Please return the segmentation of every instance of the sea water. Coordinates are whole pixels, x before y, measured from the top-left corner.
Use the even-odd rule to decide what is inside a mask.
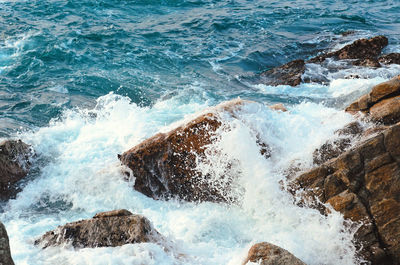
[[[282,190],[288,169],[295,167],[304,171],[312,167],[312,152],[326,141],[335,137],[335,131],[355,119],[342,109],[374,85],[387,80],[400,72],[400,66],[396,65],[375,69],[358,67],[332,72],[310,63],[303,77],[324,76],[330,84],[302,84],[297,87],[281,86],[273,87],[246,81],[251,76],[294,59],[308,59],[324,50],[334,50],[359,38],[382,34],[389,38],[390,45],[384,49],[386,53],[399,51],[400,1],[319,1],[149,1],[17,1],[0,1],[0,138],[20,138],[33,146],[37,154],[34,168],[22,185],[24,190],[14,199],[1,205],[0,219],[5,225],[9,234],[12,254],[16,264],[241,264],[250,246],[258,242],[266,241],[283,247],[308,264],[359,264],[352,238],[357,226],[347,224],[339,213],[333,212],[325,217],[312,208],[296,206],[294,197]],[[218,182],[228,163],[237,178],[232,192],[240,196],[240,202],[227,204],[153,200],[133,190],[134,178],[126,181],[117,155],[159,132],[165,132],[191,119],[218,103],[238,97],[256,101],[246,106],[234,117],[222,116],[223,123],[206,159],[199,160],[196,170],[210,174],[212,181]],[[95,213],[121,208],[146,216],[157,230],[167,238],[164,244],[151,243],[131,244],[119,247],[75,250],[68,246],[41,249],[32,243],[44,233],[66,223],[92,217]],[[271,147],[271,157],[267,159],[260,154],[256,139],[260,139]],[[277,112],[266,107],[275,103],[285,103],[289,112]],[[358,75],[361,79],[348,79],[348,75]],[[355,31],[351,35],[341,36],[345,31]]]

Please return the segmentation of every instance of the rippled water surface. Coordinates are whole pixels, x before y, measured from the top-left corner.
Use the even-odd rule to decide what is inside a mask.
[[[13,256],[18,264],[240,264],[251,244],[261,241],[268,241],[284,247],[309,264],[358,264],[351,239],[353,231],[344,228],[342,217],[336,213],[323,217],[313,210],[294,206],[291,197],[280,189],[279,181],[285,178],[283,172],[295,162],[306,168],[312,166],[312,151],[332,136],[333,132],[354,118],[341,111],[344,106],[376,84],[400,73],[400,65],[373,69],[356,67],[328,75],[330,85],[304,84],[294,88],[286,86],[274,87],[246,82],[247,78],[291,60],[310,58],[325,50],[336,49],[359,38],[385,34],[390,40],[385,53],[400,51],[400,1],[206,1],[138,0],[38,1],[0,0],[0,138],[19,137],[33,145],[39,156],[39,168],[29,175],[22,193],[5,205],[0,217],[9,231]],[[154,201],[133,190],[131,184],[123,180],[116,155],[158,132],[168,130],[173,124],[205,108],[236,97],[257,101],[241,114],[240,119],[229,121],[234,129],[220,133],[220,141],[213,147],[231,160],[239,161],[240,185],[245,191],[241,205]],[[165,252],[158,244],[137,244],[114,248],[73,250],[68,247],[42,250],[32,245],[35,238],[59,225],[89,217],[98,211],[125,208],[148,217],[159,231],[174,243],[174,252]],[[262,158],[254,144],[254,131],[276,150],[270,159]],[[266,104],[285,103],[291,112],[283,113],[268,110]],[[217,173],[221,166],[221,157],[211,157],[211,171]],[[362,79],[344,79],[347,74],[358,74]],[[308,70],[323,73],[321,69]]]

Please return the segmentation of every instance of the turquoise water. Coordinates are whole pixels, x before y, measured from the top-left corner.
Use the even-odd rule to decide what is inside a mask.
[[[360,31],[352,38],[382,34],[388,36],[392,46],[398,45],[400,33],[400,1],[177,1],[89,1],[0,1],[0,135],[8,136],[21,128],[33,128],[47,125],[51,118],[58,117],[63,110],[78,107],[92,107],[98,97],[111,92],[129,97],[134,102],[142,106],[148,106],[190,87],[202,87],[192,92],[197,96],[218,102],[239,96],[264,102],[297,101],[296,98],[282,98],[258,93],[239,80],[238,77],[251,75],[297,58],[308,58],[342,40],[338,34],[351,30]]]
[[[323,75],[330,84],[302,84],[297,87],[282,86],[274,87],[248,81],[256,74],[294,59],[307,59],[325,50],[334,50],[359,38],[383,34],[389,38],[389,45],[383,52],[400,52],[400,1],[121,1],[0,1],[0,138],[20,138],[33,146],[37,154],[34,170],[27,177],[17,198],[1,204],[0,219],[8,230],[13,258],[17,264],[97,264],[240,265],[252,243],[267,241],[287,249],[308,264],[360,264],[353,242],[354,226],[344,226],[342,215],[335,212],[323,217],[316,210],[294,206],[292,197],[281,189],[280,183],[285,183],[285,172],[294,166],[304,171],[312,167],[312,152],[327,140],[336,137],[334,131],[355,119],[342,109],[374,85],[387,80],[400,73],[400,65],[387,66],[377,69],[357,67],[330,72],[322,67],[307,65],[306,75]],[[255,101],[233,116],[222,119],[224,125],[205,161],[199,161],[196,169],[209,176],[212,181],[220,182],[228,164],[237,179],[241,201],[237,204],[191,203],[176,201],[156,201],[132,190],[134,178],[126,182],[117,155],[157,133],[167,131],[191,119],[204,109],[238,97]],[[170,244],[167,252],[162,244],[130,244],[121,247],[73,250],[69,246],[41,249],[33,245],[34,240],[44,233],[68,222],[91,217],[96,213],[121,208],[146,216]],[[268,160],[261,155],[255,142],[256,137],[269,144],[273,152]],[[270,110],[267,106],[274,103],[284,103],[290,111],[283,113]],[[361,79],[346,79],[347,75],[359,75]],[[343,36],[348,30],[354,33]]]

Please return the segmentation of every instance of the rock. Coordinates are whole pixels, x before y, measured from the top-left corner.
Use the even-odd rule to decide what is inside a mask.
[[[33,154],[32,148],[28,145],[19,140],[7,140],[0,143],[0,200],[7,200],[15,196],[15,195],[19,190],[16,184],[19,181],[27,175],[31,165],[30,160]]]
[[[153,227],[148,219],[140,215],[134,215],[126,210],[119,210],[115,211],[100,213],[96,214],[94,218],[66,224],[46,233],[39,239],[35,241],[35,245],[39,245],[43,248],[67,244],[71,244],[75,248],[88,248],[121,246],[127,244],[150,242],[156,242],[161,239],[161,235]]]
[[[305,64],[304,60],[296,60],[290,62],[286,64],[269,70],[261,73],[260,76],[262,79],[263,84],[268,85],[274,86],[283,85],[296,86],[300,84],[302,80],[301,76],[305,71]]]
[[[400,64],[400,53],[389,53],[391,54],[384,55],[380,57],[379,58],[379,62],[383,64]]]
[[[9,243],[9,239],[4,225],[0,222],[0,265],[14,265],[11,255]]]
[[[377,57],[380,55],[383,48],[388,45],[388,39],[384,36],[377,36],[369,39],[360,39],[355,41],[351,44],[345,46],[337,51],[327,53],[313,58],[306,62],[311,63],[319,63],[323,62],[326,58],[333,58],[341,60],[346,59],[358,59],[362,61],[358,61],[359,65],[375,65]]]
[[[382,122],[387,125],[393,124],[400,121],[400,106],[399,102],[400,98],[400,75],[386,82],[381,83],[373,87],[369,93],[361,97],[346,108],[346,111],[352,113],[362,112],[366,114],[373,120],[377,122]]]
[[[245,104],[250,104],[250,102],[239,100],[234,100],[219,105],[213,108],[208,112],[177,128],[167,133],[160,133],[148,139],[119,156],[122,163],[131,169],[135,178],[134,189],[154,199],[165,199],[176,198],[189,201],[209,201],[218,202],[232,201],[236,199],[231,196],[229,192],[232,181],[236,177],[232,174],[231,165],[227,165],[226,172],[221,178],[225,178],[220,183],[216,181],[211,181],[209,176],[203,176],[200,172],[196,170],[197,160],[205,157],[207,146],[213,142],[216,135],[215,132],[222,124],[221,114],[225,114],[234,117],[236,111],[240,110]],[[268,146],[264,143],[259,142],[260,151],[264,156],[268,157],[270,152]]]
[[[353,65],[358,66],[372,67],[377,68],[382,67],[377,59],[373,59],[367,58],[365,59],[357,60],[352,63]]]
[[[290,183],[291,193],[295,190],[304,190],[305,199],[309,200],[310,196],[317,198],[323,203],[328,203],[336,210],[342,213],[345,219],[363,223],[354,238],[360,255],[373,264],[400,264],[400,165],[400,123],[391,126],[383,127],[381,131],[360,143],[337,157],[325,162],[320,166],[300,175]],[[317,209],[321,211],[320,205],[307,204]],[[324,208],[325,213],[329,213],[329,209]]]
[[[243,265],[247,264],[249,262],[258,263],[256,264],[265,265],[304,265],[306,264],[286,250],[279,247],[270,243],[265,242],[259,243],[252,246],[249,250],[248,255]]]
[[[279,104],[276,104],[269,106],[270,109],[278,111],[286,112],[288,111],[286,107],[281,103],[277,103]]]

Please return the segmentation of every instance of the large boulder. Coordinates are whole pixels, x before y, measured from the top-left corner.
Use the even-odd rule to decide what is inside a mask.
[[[296,86],[300,84],[302,80],[302,76],[305,71],[305,64],[304,60],[295,60],[283,65],[269,70],[261,73],[260,76],[263,83],[264,84],[273,86],[282,85]]]
[[[0,143],[0,200],[7,200],[13,197],[19,190],[16,184],[19,181],[27,175],[31,164],[30,159],[33,153],[32,148],[28,145],[19,140],[7,140]]]
[[[176,198],[191,201],[209,201],[218,202],[235,200],[229,193],[230,186],[232,182],[230,179],[236,177],[231,175],[229,164],[226,169],[225,179],[219,183],[213,181],[209,181],[209,176],[205,176],[196,169],[197,161],[205,156],[208,145],[214,142],[216,136],[215,132],[222,124],[223,120],[222,115],[229,115],[235,118],[235,112],[240,110],[246,104],[253,104],[249,102],[238,99],[223,103],[211,109],[207,113],[203,114],[187,123],[167,133],[160,133],[148,139],[119,156],[122,163],[131,169],[135,178],[134,189],[154,199],[163,199]],[[269,154],[268,147],[265,143],[259,143],[260,147],[260,152],[266,156]]]
[[[152,242],[156,242],[160,240],[161,236],[152,226],[148,219],[140,215],[134,215],[128,211],[123,209],[106,212],[96,214],[93,218],[70,223],[66,224],[46,233],[40,238],[35,241],[35,245],[39,245],[43,248],[60,245],[70,244],[75,248],[88,248],[121,246],[125,244]]]
[[[374,86],[368,94],[362,96],[345,109],[346,111],[352,113],[361,112],[367,114],[372,120],[386,124],[393,124],[400,121],[400,75],[388,81]]]
[[[265,265],[307,265],[288,251],[270,243],[264,242],[262,243],[258,243],[252,246],[249,251],[246,259],[242,265],[246,265],[249,262],[258,263],[256,264]]]
[[[323,203],[330,204],[333,209],[342,213],[345,218],[361,224],[354,238],[361,256],[373,264],[400,264],[400,142],[400,123],[397,123],[370,137],[336,158],[330,159],[318,167],[297,177],[290,185],[292,192],[302,195],[307,205],[319,209],[323,214],[327,214],[331,211]]]
[[[11,255],[9,243],[9,239],[4,225],[0,222],[0,265],[14,265]]]

